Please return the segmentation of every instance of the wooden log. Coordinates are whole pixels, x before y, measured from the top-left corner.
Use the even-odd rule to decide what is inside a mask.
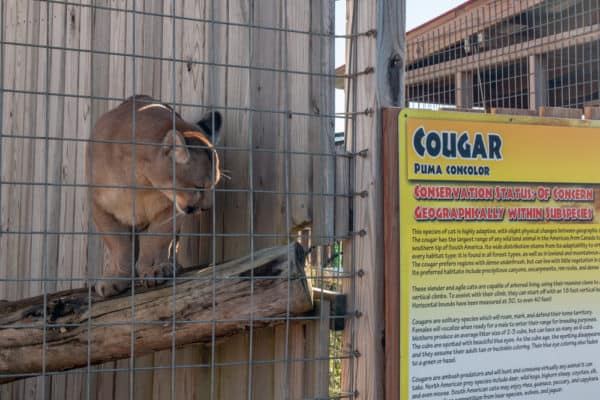
[[[216,337],[228,336],[244,330],[251,320],[254,328],[282,322],[291,315],[302,314],[312,309],[311,289],[303,271],[305,252],[298,243],[287,246],[265,249],[239,259],[181,276],[174,291],[170,285],[151,290],[136,289],[134,300],[128,295],[105,299],[93,297],[89,306],[87,289],[70,290],[48,295],[45,321],[42,296],[11,302],[0,303],[0,377],[0,383],[19,379],[21,374],[34,374],[42,371],[42,351],[45,346],[45,368],[46,372],[67,370],[87,365],[88,355],[92,364],[130,357],[131,334],[135,336],[134,356],[171,348],[173,337],[173,317],[176,317],[175,346],[199,342],[212,342],[214,326]],[[92,329],[88,332],[89,317]]]

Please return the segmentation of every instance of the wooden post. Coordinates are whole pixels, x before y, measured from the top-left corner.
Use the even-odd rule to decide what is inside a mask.
[[[177,319],[176,345],[198,342],[211,342],[213,336],[222,337],[244,330],[250,318],[254,319],[254,325],[258,327],[276,323],[276,318],[302,314],[312,309],[312,294],[303,272],[305,253],[299,244],[287,246],[261,250],[253,254],[215,267],[213,279],[213,269],[203,269],[178,282],[176,294],[170,286],[135,293],[135,315],[131,315],[131,297],[125,296],[95,300],[89,306],[87,289],[70,290],[48,296],[46,313],[43,312],[44,300],[42,296],[2,304],[0,310],[0,353],[0,374],[24,374],[41,372],[44,361],[45,371],[60,371],[85,366],[89,360],[92,364],[130,357],[129,339],[135,327],[135,356],[171,348],[173,328],[171,321],[175,311]],[[251,310],[245,296],[254,285],[254,304]],[[91,318],[92,329],[89,333],[87,319]],[[249,278],[252,270],[255,282]],[[12,380],[0,378],[0,383]],[[220,321],[213,326],[212,320]]]
[[[456,100],[456,106],[459,108],[469,108],[473,107],[473,71],[460,71],[455,74]]]
[[[404,25],[405,21],[404,2],[392,0],[357,1],[349,4],[350,16],[349,33],[360,34],[350,46],[349,58],[346,63],[349,74],[372,70],[375,74],[363,74],[356,76],[356,82],[349,82],[350,112],[357,113],[350,131],[350,150],[354,152],[366,151],[366,157],[357,157],[352,161],[353,191],[369,193],[366,197],[356,198],[353,202],[353,231],[364,233],[356,236],[348,243],[350,249],[343,254],[353,257],[352,263],[358,272],[353,285],[355,293],[349,293],[350,312],[355,312],[356,318],[349,322],[349,327],[354,330],[353,335],[347,329],[344,338],[344,348],[357,356],[353,368],[344,368],[343,390],[356,390],[356,399],[384,399],[384,339],[383,247],[383,198],[382,193],[383,173],[381,159],[382,145],[381,134],[381,106],[402,106],[404,102]],[[375,31],[376,35],[364,35]]]
[[[384,197],[384,252],[385,286],[385,331],[386,335],[385,348],[385,373],[386,399],[400,399],[400,393],[400,255],[399,182],[399,164],[398,153],[399,149],[398,126],[399,109],[388,108],[383,111],[383,162],[385,174],[383,183]]]
[[[529,105],[530,109],[534,110],[541,106],[545,106],[547,103],[548,87],[548,80],[547,61],[545,56],[537,54],[529,56]]]

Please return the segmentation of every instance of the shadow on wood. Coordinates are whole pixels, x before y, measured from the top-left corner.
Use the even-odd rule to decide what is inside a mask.
[[[130,357],[132,336],[134,341],[133,356],[171,348],[174,340],[176,346],[200,342],[210,343],[213,339],[231,335],[243,331],[251,324],[255,328],[284,322],[290,316],[306,313],[312,309],[311,289],[304,273],[305,252],[301,245],[295,243],[289,246],[260,250],[249,256],[178,277],[176,288],[170,285],[151,290],[137,290],[134,297],[128,294],[106,299],[91,296],[87,289],[70,290],[47,295],[45,314],[43,296],[11,302],[0,303],[0,384],[41,373],[43,364],[42,350],[45,346],[45,372],[60,371],[86,366],[89,362],[93,364]]]

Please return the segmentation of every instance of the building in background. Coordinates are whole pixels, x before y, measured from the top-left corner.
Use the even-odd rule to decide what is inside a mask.
[[[540,106],[553,106],[577,108],[597,102],[600,97],[600,0],[471,0],[408,32],[406,39],[406,98],[408,106],[424,108],[454,107],[472,109],[514,108],[534,110]]]

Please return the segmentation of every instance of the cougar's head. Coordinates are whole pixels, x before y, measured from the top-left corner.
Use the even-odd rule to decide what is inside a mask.
[[[218,141],[218,134],[222,121],[221,115],[217,112],[208,113],[197,125],[200,129],[196,131],[186,131],[170,130],[165,134],[158,161],[163,171],[169,171],[169,174],[163,174],[162,182],[153,182],[154,186],[160,185],[165,196],[174,201],[178,212],[184,214],[192,214],[211,208],[213,203],[213,191],[221,177],[219,156],[213,145]]]

